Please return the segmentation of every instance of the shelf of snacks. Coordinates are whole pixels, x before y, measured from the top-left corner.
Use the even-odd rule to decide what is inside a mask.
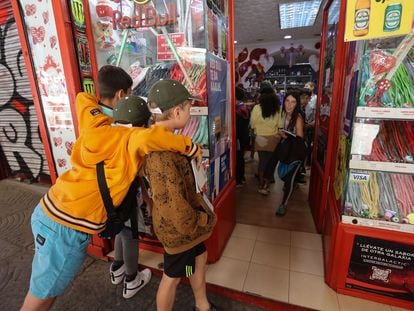
[[[414,143],[412,143],[414,136],[414,122],[410,121],[382,120],[370,120],[358,119],[353,125],[353,130],[351,150],[351,157],[349,165],[350,168],[359,169],[376,170],[392,172],[409,173],[414,174]]]
[[[413,52],[414,38],[414,33],[410,33],[401,39],[401,37],[397,38],[385,39],[380,43],[373,40],[367,42],[365,52],[362,57],[360,65],[360,89],[356,113],[356,117],[398,119],[414,119],[414,83],[413,76],[414,56]]]
[[[355,117],[352,123],[348,177],[346,181],[342,219],[344,223],[408,232],[414,232],[414,148],[414,73],[412,69],[414,65],[414,33],[405,36],[389,38],[378,40],[368,40],[359,44],[358,48],[360,53],[357,96],[355,102],[356,106]]]
[[[414,186],[414,176],[410,174],[405,174],[391,173],[380,171],[372,171],[350,170],[347,186],[347,192],[344,203],[343,215],[363,218],[371,220],[376,220],[389,221],[399,224],[405,224],[414,225]],[[395,230],[401,228],[408,232],[414,232],[414,226],[410,229],[405,227],[393,226],[389,226]],[[370,226],[375,226],[376,222],[372,222]],[[380,223],[381,227],[386,227],[385,225]],[[368,222],[359,222],[362,225]],[[349,218],[341,218],[344,220],[349,220]]]

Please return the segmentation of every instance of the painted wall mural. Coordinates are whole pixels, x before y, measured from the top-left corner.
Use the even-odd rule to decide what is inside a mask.
[[[13,174],[29,180],[36,181],[40,177],[48,179],[50,174],[43,146],[40,137],[38,123],[24,61],[20,45],[16,24],[10,7],[2,7],[0,11],[0,83],[1,87],[0,96],[0,144],[6,160]]]
[[[236,63],[236,85],[244,88],[248,88],[252,83],[256,82],[260,82],[264,80],[265,74],[272,66],[274,62],[273,57],[269,55],[267,49],[261,48],[256,48],[250,51],[245,47],[238,55]]]

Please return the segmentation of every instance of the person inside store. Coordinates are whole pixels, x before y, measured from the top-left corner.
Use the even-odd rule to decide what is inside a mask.
[[[306,154],[306,146],[304,140],[304,118],[301,112],[300,101],[300,95],[296,92],[288,92],[285,97],[283,105],[284,117],[284,123],[283,130],[281,133],[282,140],[275,151],[275,155],[279,163],[277,168],[279,177],[284,181],[283,193],[283,197],[282,201],[275,211],[276,216],[283,216],[286,214],[288,201],[294,189],[295,181],[296,176],[302,164]]]
[[[279,128],[283,128],[283,121],[280,106],[279,98],[276,94],[271,84],[264,84],[263,81],[258,100],[259,104],[253,108],[250,120],[250,124],[255,134],[255,149],[258,153],[259,158],[258,171],[258,177],[259,181],[258,192],[263,195],[267,195],[270,193],[269,186],[270,180],[266,177],[273,175],[267,172],[273,153],[277,146],[280,140]]]
[[[21,310],[47,310],[51,308],[57,296],[61,295],[78,273],[86,257],[87,249],[92,235],[104,231],[107,225],[107,214],[99,188],[97,177],[97,164],[103,161],[106,172],[108,187],[115,207],[119,206],[125,197],[143,162],[145,155],[153,151],[165,150],[179,152],[190,157],[196,157],[201,163],[201,149],[187,137],[180,135],[175,135],[163,126],[153,126],[149,128],[112,126],[113,119],[103,114],[98,97],[82,92],[77,95],[75,102],[80,134],[74,145],[71,156],[72,167],[57,178],[56,182],[47,192],[36,207],[31,217],[31,223],[35,246],[29,289],[22,306]],[[98,73],[98,83],[100,91],[108,101],[115,102],[131,93],[132,79],[123,69],[113,66],[104,66]]]
[[[310,90],[311,94],[310,100],[307,109],[315,111],[316,107],[317,98],[316,91],[317,91],[316,88],[315,83],[311,81],[308,81],[303,87],[309,90]]]
[[[315,120],[316,104],[316,94],[313,94],[314,88],[314,82],[309,82],[305,84],[305,89],[308,89],[310,92],[310,98],[308,102],[305,106],[304,112],[305,114],[305,140],[307,144],[307,154],[305,163],[306,167],[311,165],[311,158],[313,141],[314,133]],[[307,96],[306,94],[304,100],[306,101]],[[302,102],[302,96],[301,99]]]
[[[152,193],[153,205],[152,211],[153,227],[157,237],[164,247],[164,272],[156,296],[157,311],[172,311],[177,287],[182,277],[188,277],[195,299],[195,311],[213,311],[217,308],[207,299],[205,274],[206,270],[207,254],[204,242],[211,234],[217,220],[216,215],[204,200],[201,194],[197,193],[193,171],[188,159],[172,152],[153,152],[146,157],[144,172],[149,181]],[[190,117],[190,92],[178,81],[166,79],[156,82],[151,88],[148,95],[148,102],[155,124],[167,128],[172,132],[177,129],[183,129]]]
[[[250,112],[248,106],[243,102],[244,98],[244,91],[241,87],[236,87],[235,92],[236,102],[235,106],[236,114],[236,187],[242,187],[246,183],[245,174],[245,163],[244,154],[249,144],[250,137],[249,132]]]
[[[312,137],[309,132],[313,127],[314,120],[314,116],[311,110],[306,108],[309,106],[310,102],[311,95],[311,91],[306,88],[302,88],[298,90],[300,97],[301,114],[305,121],[304,128],[304,137],[307,147],[308,152],[311,151],[311,138],[308,139],[308,135]],[[306,183],[306,175],[305,160],[301,166],[300,170],[296,177],[296,183]]]
[[[148,268],[138,271],[138,226],[134,226],[133,220],[128,220],[122,230],[115,236],[114,247],[114,260],[110,266],[109,272],[111,283],[115,285],[119,284],[123,281],[123,290],[122,294],[125,299],[130,298],[137,294],[151,279],[151,272]],[[135,96],[126,96],[119,101],[113,110],[113,117],[114,121],[113,126],[136,127],[146,127],[148,126],[151,115],[146,102],[142,98]],[[146,189],[141,189],[139,185],[143,184],[142,177],[137,177],[134,183],[138,183],[134,190],[134,198],[136,203],[145,199],[150,203]]]

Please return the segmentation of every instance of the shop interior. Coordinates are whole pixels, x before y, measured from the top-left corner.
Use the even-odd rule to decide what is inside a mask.
[[[276,92],[280,95],[292,89],[303,88],[306,82],[317,82],[322,22],[322,8],[320,1],[301,2],[296,5],[290,5],[284,1],[266,1],[259,6],[247,1],[236,1],[234,6],[235,16],[235,35],[236,85],[246,90],[246,103],[251,104],[260,88],[261,82],[266,80],[271,82]],[[257,193],[257,180],[255,176],[258,161],[256,152],[253,160],[250,152],[246,150],[246,186],[236,189],[237,205],[237,223],[302,232],[317,233],[307,201],[310,170],[307,171],[308,182],[300,185],[294,192],[290,200],[288,213],[283,217],[275,217],[274,212],[282,198],[282,190],[283,184],[277,176],[268,196],[264,196]],[[260,32],[254,27],[245,27],[256,23],[260,21]],[[257,70],[261,66],[263,70]]]

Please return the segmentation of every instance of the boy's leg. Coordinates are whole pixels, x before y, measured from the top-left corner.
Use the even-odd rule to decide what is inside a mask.
[[[122,231],[120,233],[115,236],[114,247],[114,261],[120,262],[123,261],[123,249],[124,249],[122,241],[121,233]]]
[[[64,226],[50,219],[43,211],[40,204],[35,208],[31,218],[32,231],[35,239],[35,253],[32,264],[32,269],[29,292],[24,302],[22,310],[46,310],[51,307],[55,298],[62,293],[73,279],[80,269],[86,257],[86,250],[90,240],[90,235]]]
[[[114,261],[111,263],[110,268],[110,275],[111,283],[115,285],[117,285],[121,283],[124,279],[125,275],[125,265],[123,257],[123,251],[124,247],[123,243],[123,239],[121,235],[122,231],[120,233],[115,236],[114,249]]]
[[[56,298],[57,297],[54,297],[46,299],[41,299],[34,296],[28,292],[26,296],[22,307],[21,307],[20,311],[45,311],[50,309],[54,302]]]
[[[156,297],[157,311],[172,311],[174,303],[176,294],[176,289],[180,281],[180,278],[173,278],[168,276],[164,273],[159,286]]]
[[[207,250],[205,252],[197,256],[195,262],[195,273],[189,277],[190,284],[192,288],[195,299],[195,303],[197,310],[203,311],[208,310],[210,306],[207,298],[206,291],[206,283],[205,276],[206,270],[207,254]]]
[[[126,275],[129,276],[136,275],[138,268],[138,239],[134,239],[132,235],[132,231],[128,228],[124,228],[120,233],[123,248],[122,249],[123,252],[122,257],[124,261],[126,270]]]

